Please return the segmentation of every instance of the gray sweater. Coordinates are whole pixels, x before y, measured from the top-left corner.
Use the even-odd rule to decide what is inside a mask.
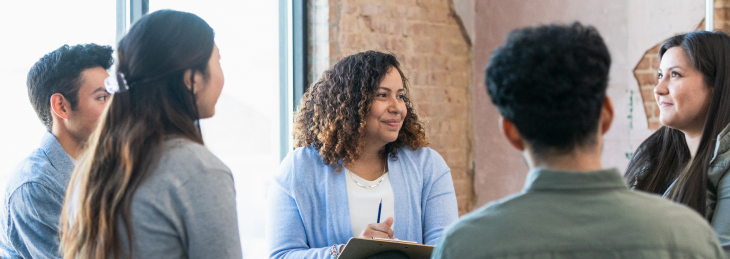
[[[164,142],[164,149],[159,163],[154,172],[141,184],[134,194],[131,211],[134,240],[133,258],[242,258],[242,253],[237,220],[234,184],[230,170],[204,146],[184,139],[172,139]],[[121,232],[122,248],[128,247],[123,222],[119,224]]]

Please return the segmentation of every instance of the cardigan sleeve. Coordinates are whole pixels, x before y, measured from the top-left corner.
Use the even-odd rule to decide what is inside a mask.
[[[302,179],[295,179],[295,171],[298,167],[300,171],[303,165],[297,165],[294,157],[299,156],[295,150],[289,154],[281,163],[279,174],[275,176],[268,195],[268,214],[266,224],[267,242],[269,254],[269,258],[280,259],[306,258],[310,259],[319,258],[332,258],[330,251],[331,245],[327,247],[309,247],[317,241],[313,240],[309,240],[309,236],[315,235],[323,230],[307,228],[300,211],[308,208],[300,208],[300,206],[311,206],[306,203],[298,203],[293,190],[294,186],[301,185]],[[338,247],[343,244],[338,244]]]
[[[307,238],[306,231],[296,203],[293,197],[286,193],[282,187],[275,183],[272,186],[269,193],[269,214],[266,228],[267,238],[269,246],[269,258],[279,259],[294,258],[330,258],[330,247],[314,248],[310,248]]]
[[[424,244],[431,245],[435,245],[446,227],[458,219],[458,209],[453,182],[449,168],[443,158],[436,152],[431,150],[432,154],[431,161],[431,166],[423,169],[432,171],[424,173],[430,174],[431,178],[429,184],[425,186],[423,196],[425,199],[425,204],[423,207],[423,236]]]

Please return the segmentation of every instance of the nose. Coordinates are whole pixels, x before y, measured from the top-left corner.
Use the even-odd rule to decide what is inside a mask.
[[[654,89],[655,96],[656,95],[657,95],[661,96],[669,94],[668,88],[667,85],[668,83],[665,76],[665,78],[658,79],[658,82]]]
[[[401,112],[400,101],[402,101],[397,98],[399,97],[394,97],[396,98],[390,98],[388,104],[388,111],[389,113],[398,114]]]

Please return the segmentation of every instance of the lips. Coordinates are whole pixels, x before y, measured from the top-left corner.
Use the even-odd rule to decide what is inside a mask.
[[[672,103],[664,102],[659,102],[659,104],[658,104],[660,108],[668,107],[673,105]]]
[[[381,121],[385,124],[392,127],[398,127],[400,123],[400,120],[387,120],[385,121]]]

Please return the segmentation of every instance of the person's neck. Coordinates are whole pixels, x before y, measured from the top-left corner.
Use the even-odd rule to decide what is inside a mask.
[[[539,156],[534,155],[529,152],[525,152],[525,156],[528,162],[530,169],[539,168],[562,171],[581,172],[597,171],[602,169],[600,148],[596,150],[574,150],[573,152],[565,154],[554,154]]]
[[[83,152],[83,144],[78,141],[67,131],[54,123],[51,132],[67,154],[75,160],[78,160],[79,155]]]
[[[702,138],[702,131],[683,131],[683,132],[685,136],[686,143],[689,149],[692,160],[694,158],[698,150],[699,145]]]
[[[383,175],[385,164],[385,160],[380,157],[380,152],[385,146],[370,146],[366,145],[363,149],[359,157],[350,163],[344,165],[351,171],[351,172],[366,180],[372,181]]]

